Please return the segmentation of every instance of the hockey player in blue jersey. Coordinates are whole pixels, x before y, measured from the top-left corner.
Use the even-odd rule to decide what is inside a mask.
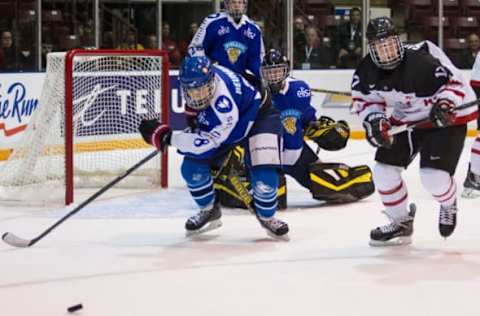
[[[249,84],[243,77],[220,65],[212,65],[208,57],[202,56],[186,57],[180,68],[179,79],[188,106],[197,112],[197,126],[195,130],[173,131],[165,124],[156,120],[143,120],[139,128],[145,141],[164,151],[171,144],[185,157],[181,167],[181,173],[194,200],[200,208],[199,213],[189,218],[186,223],[187,235],[198,234],[221,226],[221,213],[220,206],[216,198],[211,174],[212,168],[218,168],[229,151],[238,144],[244,146],[246,153],[246,164],[253,186],[253,206],[260,224],[270,236],[277,238],[287,237],[288,225],[282,221],[274,217],[277,207],[278,168],[280,167],[280,139],[282,129],[278,113],[256,88]]]
[[[188,51],[190,56],[206,55],[213,61],[243,75],[247,70],[260,79],[260,68],[264,53],[264,47],[260,28],[250,19],[245,15],[247,7],[247,0],[224,0],[226,12],[222,12],[210,15],[204,20],[190,43]]]
[[[294,178],[300,184],[311,191],[313,198],[330,203],[341,203],[357,201],[373,193],[374,188],[369,167],[364,165],[351,168],[341,163],[322,163],[317,156],[304,140],[304,136],[316,142],[319,147],[328,150],[338,150],[345,147],[350,133],[348,125],[344,120],[336,122],[332,119],[324,116],[316,119],[316,110],[311,104],[311,92],[309,87],[304,81],[295,79],[289,75],[289,60],[278,51],[272,49],[266,55],[261,70],[263,78],[268,85],[272,93],[273,105],[279,110],[283,127],[283,146],[282,159],[283,171]]]

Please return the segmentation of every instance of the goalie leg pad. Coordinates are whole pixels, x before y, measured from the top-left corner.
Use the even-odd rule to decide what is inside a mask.
[[[338,163],[315,163],[310,165],[310,169],[311,191],[313,198],[326,201],[330,203],[345,203],[357,201],[366,197],[374,193],[375,189],[372,178],[372,173],[369,167],[365,165],[350,167],[344,164]]]
[[[220,171],[214,178],[214,185],[217,197],[221,205],[226,207],[246,209],[245,203],[235,189],[231,182],[231,175],[235,174],[238,178],[241,184],[251,193],[251,187],[244,164],[244,149],[237,145],[232,151],[231,155],[228,156],[228,161],[225,162],[225,166]],[[286,180],[285,175],[279,175],[278,198],[278,209],[286,209],[287,205],[287,201]]]

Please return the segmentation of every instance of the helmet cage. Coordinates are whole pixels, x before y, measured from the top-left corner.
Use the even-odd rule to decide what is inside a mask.
[[[401,62],[404,56],[404,48],[402,44],[398,35],[391,35],[384,38],[376,39],[369,41],[368,46],[368,50],[372,60],[377,66],[383,69],[390,70],[396,68]]]
[[[289,65],[284,63],[280,64],[268,65],[264,65],[261,67],[261,71],[263,79],[270,85],[282,84],[287,77],[288,77],[289,71]]]
[[[201,85],[191,86],[181,85],[183,94],[187,104],[189,107],[197,111],[205,110],[209,105],[214,96],[215,92],[215,79],[213,75],[210,79]]]
[[[247,12],[248,0],[240,0],[243,4],[243,8],[237,10],[231,6],[231,2],[234,0],[224,0],[224,3],[225,9],[230,16],[236,21],[240,20],[245,13]]]

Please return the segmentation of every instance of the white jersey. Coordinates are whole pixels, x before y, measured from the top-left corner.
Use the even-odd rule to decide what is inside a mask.
[[[476,99],[474,92],[460,70],[456,68],[441,49],[429,41],[425,41],[418,44],[405,46],[405,55],[401,64],[393,70],[389,71],[383,70],[377,67],[368,54],[362,61],[357,68],[352,81],[352,104],[353,108],[363,120],[367,115],[373,112],[383,112],[387,106],[391,106],[393,110],[390,120],[395,125],[414,123],[428,118],[432,106],[440,99],[447,99],[451,101],[457,106]],[[471,107],[457,112],[455,124],[464,124],[477,117],[477,107]]]
[[[471,76],[470,85],[474,88],[480,88],[480,54],[478,53],[477,53],[474,64],[472,69]]]

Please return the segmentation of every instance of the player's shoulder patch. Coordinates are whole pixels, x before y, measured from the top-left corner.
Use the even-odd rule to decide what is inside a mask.
[[[233,102],[226,96],[221,96],[217,98],[215,102],[214,107],[218,112],[223,113],[227,113],[232,111],[233,107]]]
[[[295,95],[299,98],[307,98],[311,97],[311,92],[310,88],[306,82],[302,80],[297,79],[293,79],[289,84],[291,89],[295,90]]]

